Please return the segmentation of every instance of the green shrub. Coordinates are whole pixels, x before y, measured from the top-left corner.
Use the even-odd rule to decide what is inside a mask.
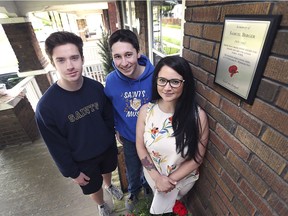
[[[109,40],[109,34],[101,28],[102,30],[102,37],[97,44],[98,45],[100,49],[99,53],[102,59],[101,58],[101,62],[103,66],[104,71],[106,75],[115,69],[113,68],[112,63],[113,61],[111,51],[109,47],[108,38]]]

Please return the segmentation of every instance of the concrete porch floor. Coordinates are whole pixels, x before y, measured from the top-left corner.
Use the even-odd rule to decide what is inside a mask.
[[[87,196],[83,195],[81,189],[70,180],[62,176],[58,170],[51,157],[46,147],[41,138],[33,143],[17,146],[7,147],[0,151],[0,216],[87,216],[98,215],[97,205]],[[122,201],[114,201],[114,211],[113,216],[120,215],[126,215],[124,204],[125,196]],[[113,182],[118,186],[120,185],[117,170],[113,174]],[[110,206],[112,205],[112,200],[108,194],[104,191],[104,197]]]

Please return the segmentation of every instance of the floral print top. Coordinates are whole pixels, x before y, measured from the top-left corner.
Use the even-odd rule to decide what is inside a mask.
[[[147,150],[155,166],[159,172],[163,175],[169,176],[173,172],[186,160],[180,155],[182,154],[176,152],[176,140],[173,135],[172,120],[173,113],[166,113],[161,110],[160,109],[157,103],[149,103],[148,105],[146,118],[145,120],[144,143]],[[180,192],[180,195],[184,195],[186,193],[191,189],[195,182],[199,177],[198,171],[194,171],[179,182],[177,184],[177,188]],[[152,188],[154,187],[154,183],[147,171],[144,168],[144,175],[150,186]]]
[[[156,167],[160,173],[167,176],[172,173],[174,169],[176,169],[177,165],[184,160],[181,156],[176,153],[175,137],[173,137],[172,119],[173,113],[166,113],[162,112],[157,104],[149,103],[147,113],[145,124],[144,143]]]

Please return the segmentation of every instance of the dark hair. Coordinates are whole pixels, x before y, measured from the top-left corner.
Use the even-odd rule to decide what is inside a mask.
[[[52,64],[54,64],[53,61],[52,57],[54,48],[58,46],[63,45],[70,43],[75,45],[78,49],[82,59],[84,58],[83,53],[83,41],[80,37],[73,33],[65,31],[58,31],[60,32],[55,32],[51,34],[50,35],[45,41],[45,51],[50,60]]]
[[[121,29],[116,31],[110,36],[109,41],[109,45],[110,49],[112,48],[113,44],[119,41],[120,42],[125,42],[129,43],[136,49],[137,53],[138,53],[140,49],[139,46],[139,42],[137,37],[135,33],[130,30],[125,29]]]
[[[176,105],[174,114],[172,118],[172,126],[174,130],[174,135],[176,139],[176,151],[189,160],[193,159],[198,163],[197,156],[198,151],[199,133],[199,118],[198,107],[196,101],[196,86],[193,74],[189,64],[184,58],[177,56],[167,56],[169,57],[162,58],[156,66],[154,72],[153,76],[152,91],[152,101],[156,101],[161,98],[157,90],[157,85],[156,80],[161,69],[165,65],[175,70],[178,74],[182,76],[185,81],[182,85],[183,85],[183,91],[181,95],[178,99]],[[185,151],[185,147],[188,147],[186,154]]]

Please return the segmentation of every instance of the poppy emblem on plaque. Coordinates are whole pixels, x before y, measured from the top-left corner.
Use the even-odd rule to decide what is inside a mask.
[[[141,104],[141,100],[136,98],[132,98],[134,99],[130,100],[130,106],[136,111],[140,108]]]

